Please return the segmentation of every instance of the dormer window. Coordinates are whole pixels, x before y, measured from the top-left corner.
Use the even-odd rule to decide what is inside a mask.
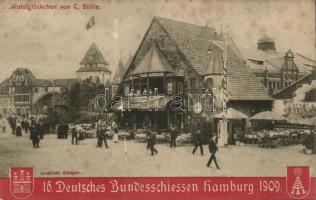
[[[263,65],[264,63],[265,62],[261,60],[247,59],[254,63],[259,65]]]

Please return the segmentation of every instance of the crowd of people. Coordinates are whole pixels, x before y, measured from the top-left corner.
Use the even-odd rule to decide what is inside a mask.
[[[29,137],[32,142],[33,148],[39,148],[40,140],[44,139],[44,135],[49,133],[50,128],[49,124],[46,119],[38,119],[32,118],[29,120],[21,118],[15,118],[10,116],[7,120],[12,131],[12,134],[14,134],[18,137],[22,136],[22,130],[26,135],[30,133]],[[107,139],[109,138],[109,129],[107,129],[106,124],[101,120],[91,124],[91,128],[96,129],[97,148],[102,148],[104,143],[104,147],[108,149],[109,147]],[[150,129],[148,125],[145,125],[147,144],[147,151],[149,150],[151,156],[157,155],[159,151],[155,148],[156,140],[156,134]],[[209,141],[208,146],[210,154],[210,157],[206,165],[209,168],[213,160],[214,161],[216,168],[220,170],[220,168],[217,162],[216,155],[218,148],[216,144],[216,137],[211,137]],[[71,135],[71,145],[77,145],[86,138],[85,137],[84,130],[80,126],[76,126],[70,129]],[[201,130],[197,128],[193,133],[193,143],[194,147],[192,152],[193,156],[199,147],[200,153],[203,157],[204,155]],[[57,139],[68,139],[69,125],[64,122],[57,124],[56,129]],[[170,131],[170,148],[176,148],[176,141],[178,133],[173,127]],[[112,137],[114,143],[118,143],[119,141],[118,127],[116,122],[112,122],[111,128],[114,133],[113,138]],[[3,118],[0,122],[2,132],[6,132],[6,120]],[[125,154],[126,152],[126,146],[125,148]],[[126,142],[123,143],[126,145]]]

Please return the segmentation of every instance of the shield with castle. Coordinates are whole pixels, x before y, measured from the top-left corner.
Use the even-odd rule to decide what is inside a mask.
[[[26,199],[31,196],[34,190],[34,177],[33,168],[11,168],[10,171],[10,191],[12,196],[17,199]]]

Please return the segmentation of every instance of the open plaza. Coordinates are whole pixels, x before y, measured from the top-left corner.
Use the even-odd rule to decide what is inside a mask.
[[[221,168],[220,171],[216,169],[213,162],[211,168],[205,167],[210,155],[207,145],[203,145],[205,156],[201,156],[199,151],[192,155],[193,145],[184,145],[174,148],[170,148],[168,143],[158,144],[155,146],[159,153],[155,156],[150,156],[149,150],[146,150],[146,143],[141,143],[134,140],[126,140],[126,146],[127,154],[125,150],[124,140],[118,143],[108,140],[109,148],[96,148],[97,140],[93,138],[86,139],[77,145],[71,145],[71,138],[57,140],[55,134],[45,135],[43,140],[40,141],[40,148],[32,149],[32,143],[28,136],[23,133],[22,137],[17,137],[9,131],[5,133],[0,133],[0,177],[8,177],[10,167],[34,167],[35,174],[39,177],[77,176],[86,177],[94,177],[101,176],[105,177],[126,176],[238,176],[286,176],[286,166],[297,165],[295,166],[308,165],[311,169],[312,175],[315,176],[316,164],[316,154],[303,154],[303,145],[298,145],[282,147],[274,149],[269,149],[261,148],[254,144],[242,146],[231,145],[219,148],[217,155],[217,161]]]

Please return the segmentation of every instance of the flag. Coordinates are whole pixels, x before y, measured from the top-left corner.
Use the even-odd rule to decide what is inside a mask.
[[[94,16],[92,16],[86,26],[87,30],[89,30],[94,24],[95,26],[95,21]]]

